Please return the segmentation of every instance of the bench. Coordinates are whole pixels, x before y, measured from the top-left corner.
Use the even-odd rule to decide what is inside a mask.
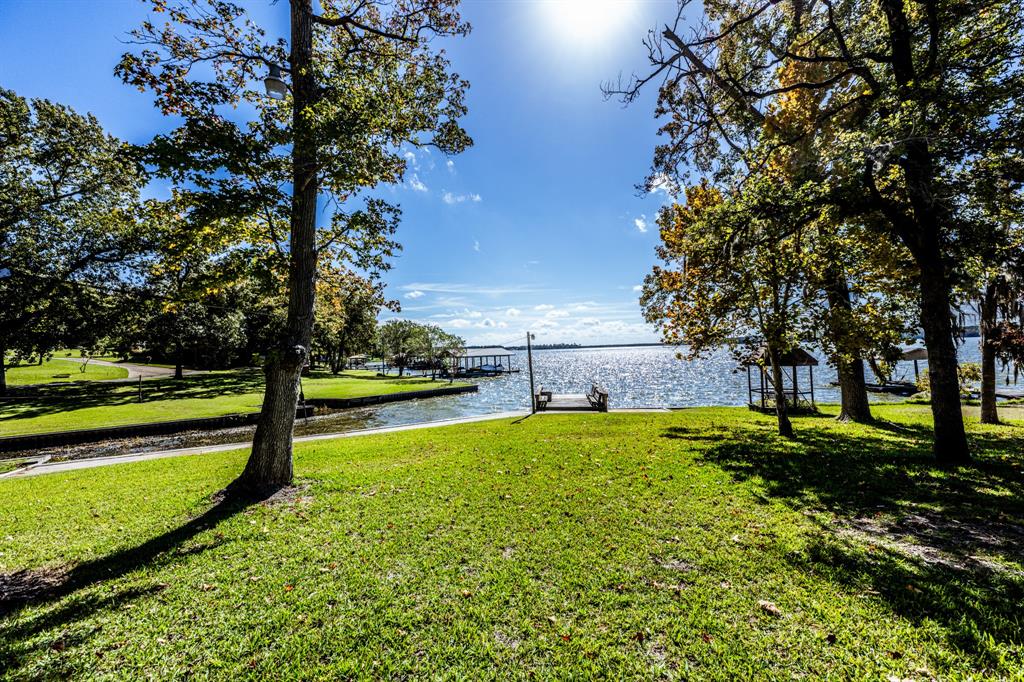
[[[542,385],[537,391],[535,395],[535,406],[538,411],[543,410],[546,408],[552,397],[552,392],[544,390]]]
[[[590,392],[586,394],[587,399],[592,407],[602,412],[608,412],[608,391],[593,383]]]

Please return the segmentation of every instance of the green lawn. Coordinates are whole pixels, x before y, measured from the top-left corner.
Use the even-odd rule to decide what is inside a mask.
[[[42,365],[33,364],[21,365],[6,369],[7,383],[12,386],[53,383],[62,383],[86,381],[97,381],[128,378],[128,371],[122,368],[89,363],[83,373],[81,369],[81,361],[75,357],[72,361],[56,359],[45,360]]]
[[[262,402],[263,376],[260,370],[236,370],[188,376],[178,382],[172,379],[147,380],[143,384],[144,402],[138,403],[138,384],[122,384],[56,387],[41,388],[15,400],[0,402],[0,435],[15,435],[225,415],[259,411]],[[350,371],[337,376],[318,372],[302,381],[307,397],[342,398],[421,390],[448,385],[447,381],[432,381],[428,378],[412,377],[377,377],[370,371]]]
[[[1023,424],[969,428],[979,466],[957,472],[938,469],[930,461],[927,406],[875,406],[885,420],[876,427],[844,425],[824,417],[796,417],[797,441],[778,440],[770,418],[739,409],[697,409],[665,414],[552,415],[304,444],[295,448],[299,492],[290,499],[247,506],[211,503],[211,496],[240,472],[246,452],[219,453],[0,482],[0,592],[36,591],[35,601],[0,600],[0,667],[11,679],[175,677],[369,679],[782,679],[1020,679],[1024,664],[1024,517]]]

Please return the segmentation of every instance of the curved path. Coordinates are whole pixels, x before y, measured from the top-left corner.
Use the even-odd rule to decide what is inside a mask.
[[[114,379],[106,381],[127,381],[136,380],[140,377],[144,379],[170,377],[174,375],[174,368],[122,362],[112,362],[103,360],[91,359],[88,364],[93,364],[121,368],[128,371],[128,377],[125,379]],[[79,363],[81,363],[81,358],[53,358],[57,360]],[[185,375],[194,374],[198,371],[192,370],[186,370]]]

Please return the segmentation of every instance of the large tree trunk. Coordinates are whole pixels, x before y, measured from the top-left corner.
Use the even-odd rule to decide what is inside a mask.
[[[779,354],[770,344],[768,350],[771,366],[771,374],[773,389],[775,396],[776,411],[779,435],[789,439],[794,437],[793,427],[788,416],[788,412]]]
[[[920,276],[921,298],[921,322],[928,354],[931,407],[934,423],[934,453],[940,464],[955,465],[970,463],[971,459],[966,438],[960,398],[957,354],[954,341],[949,284],[936,254],[935,262],[927,266],[922,265]]]
[[[999,424],[996,400],[996,351],[992,334],[997,322],[997,307],[996,284],[993,280],[988,282],[981,301],[979,326],[981,351],[981,370],[982,374],[980,392],[981,403],[980,418],[981,423],[992,424]]]
[[[836,365],[841,395],[841,409],[837,419],[841,421],[870,422],[872,419],[864,375],[864,362],[859,353],[852,359],[844,359],[851,350],[846,342],[844,331],[846,327],[841,320],[835,319],[836,311],[848,316],[852,309],[849,284],[841,272],[833,275],[826,287],[826,295],[832,314],[833,327],[831,331],[833,344],[838,350]]]
[[[292,432],[298,404],[301,371],[309,357],[313,325],[316,267],[317,256],[315,246],[318,187],[316,142],[307,117],[318,96],[312,68],[312,0],[291,0],[291,46],[290,67],[292,78],[293,143],[292,156],[293,187],[290,228],[288,315],[281,346],[268,354],[265,370],[266,382],[264,400],[253,443],[252,452],[244,470],[234,486],[246,493],[262,494],[291,484],[293,476],[292,455]]]
[[[838,360],[837,365],[837,371],[841,394],[841,411],[837,418],[839,420],[865,423],[873,421],[866,388],[864,361],[860,357],[852,360]]]

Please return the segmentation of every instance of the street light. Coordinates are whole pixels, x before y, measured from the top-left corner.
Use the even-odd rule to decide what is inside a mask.
[[[288,87],[286,83],[283,79],[280,67],[275,64],[269,64],[269,74],[264,81],[266,93],[269,97],[279,100],[283,100],[288,93]]]

